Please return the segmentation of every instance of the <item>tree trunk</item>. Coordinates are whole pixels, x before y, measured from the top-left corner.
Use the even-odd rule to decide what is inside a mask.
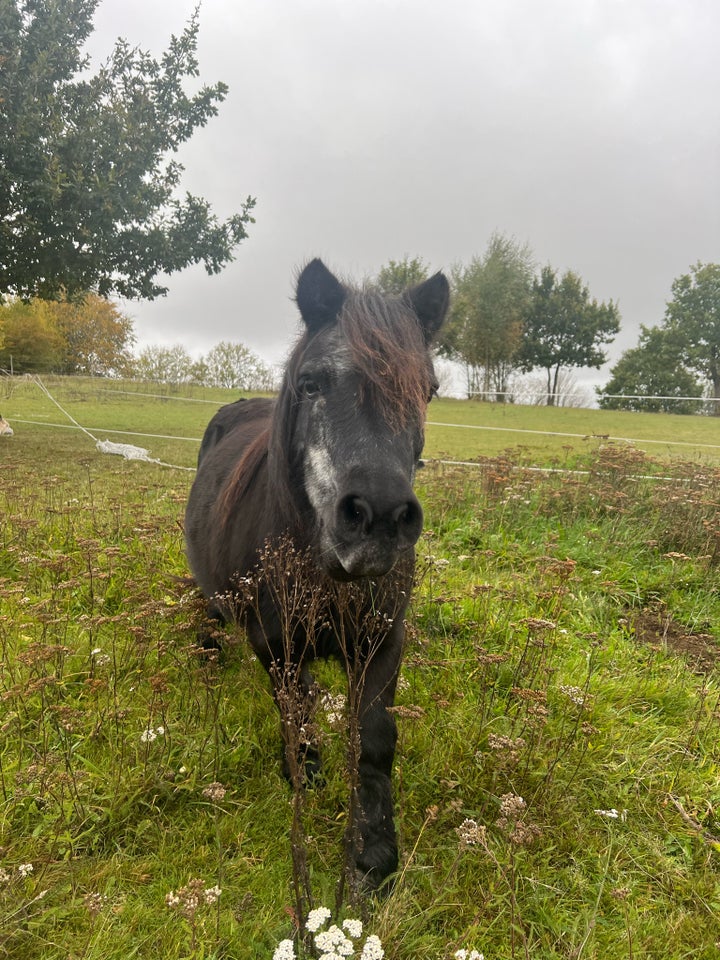
[[[558,394],[559,381],[561,368],[559,364],[555,369],[554,377],[553,382],[553,405],[560,406]]]
[[[713,398],[711,415],[720,417],[720,368],[711,370],[712,394]]]

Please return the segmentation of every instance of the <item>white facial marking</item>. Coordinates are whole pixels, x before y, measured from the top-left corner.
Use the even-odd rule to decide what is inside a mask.
[[[315,509],[320,514],[332,497],[333,503],[338,491],[337,475],[327,450],[321,446],[311,446],[307,448],[305,459],[305,482],[308,498]]]

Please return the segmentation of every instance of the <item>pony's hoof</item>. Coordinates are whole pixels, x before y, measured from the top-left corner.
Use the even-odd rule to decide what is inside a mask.
[[[292,787],[297,776],[304,787],[322,787],[325,781],[322,769],[322,763],[319,751],[315,748],[308,745],[297,758],[294,770],[285,753],[283,756],[282,769],[285,778]]]
[[[384,844],[378,844],[365,850],[355,858],[355,875],[358,889],[365,894],[374,894],[380,896],[386,896],[391,893],[394,886],[398,863],[398,857],[397,848]]]
[[[356,866],[355,871],[354,882],[355,890],[364,896],[368,897],[372,896],[382,898],[389,896],[393,891],[395,883],[395,873],[384,876],[376,869],[372,869],[365,873],[362,868]]]

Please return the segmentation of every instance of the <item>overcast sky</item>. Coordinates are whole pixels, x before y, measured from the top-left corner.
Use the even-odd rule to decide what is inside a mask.
[[[673,279],[697,261],[720,261],[720,4],[715,0],[244,0],[202,0],[198,59],[203,82],[225,81],[231,88],[218,116],[196,134],[179,155],[187,168],[183,186],[210,200],[220,217],[238,211],[247,194],[257,197],[256,222],[232,263],[217,277],[208,277],[200,266],[169,278],[169,295],[152,303],[126,303],[141,344],[182,342],[195,355],[222,339],[240,340],[270,362],[282,361],[298,327],[292,298],[294,270],[316,254],[343,274],[359,277],[373,274],[390,259],[420,256],[435,270],[482,253],[493,230],[530,244],[538,263],[579,272],[597,299],[618,301],[623,329],[611,350],[612,359],[636,343],[640,325],[660,322]],[[191,15],[196,0],[101,0],[90,47],[96,63],[107,57],[117,36],[159,55]]]

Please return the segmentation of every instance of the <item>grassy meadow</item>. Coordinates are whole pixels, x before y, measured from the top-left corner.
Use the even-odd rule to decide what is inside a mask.
[[[571,463],[574,457],[592,450],[609,439],[643,451],[652,457],[720,462],[720,418],[567,408],[550,408],[436,398],[429,408],[425,457],[466,460],[498,455],[511,448],[526,463],[541,466],[557,466]],[[151,448],[151,456],[173,464],[195,466],[198,444],[210,416],[221,404],[238,398],[233,391],[184,385],[174,386],[95,379],[46,377],[41,381],[51,395],[71,417],[97,437]],[[72,428],[72,422],[33,381],[18,378],[13,381],[0,380],[0,412],[22,430],[45,423],[61,425],[42,430],[43,443],[56,430]],[[80,445],[89,450],[87,438]]]
[[[334,707],[320,712],[327,783],[303,796],[301,832],[315,904],[362,921],[392,960],[449,960],[459,950],[483,952],[485,960],[711,960],[720,956],[720,423],[708,418],[518,407],[441,400],[430,407],[426,454],[431,458],[479,461],[473,468],[432,461],[418,476],[426,523],[396,712],[400,731],[394,781],[402,864],[389,897],[348,905],[339,886],[348,788],[342,718],[337,716],[343,678],[331,664],[317,671]],[[0,445],[0,956],[20,960],[119,960],[132,957],[204,960],[268,958],[296,929],[289,832],[293,807],[279,764],[278,722],[267,679],[239,637],[229,636],[222,664],[199,656],[194,642],[203,607],[186,583],[181,519],[193,472],[100,454],[82,431],[41,425],[68,421],[32,382],[1,384],[0,410],[16,431]],[[165,463],[191,468],[199,445],[197,439],[225,392],[50,379],[45,384],[67,412],[98,438],[140,444]]]

